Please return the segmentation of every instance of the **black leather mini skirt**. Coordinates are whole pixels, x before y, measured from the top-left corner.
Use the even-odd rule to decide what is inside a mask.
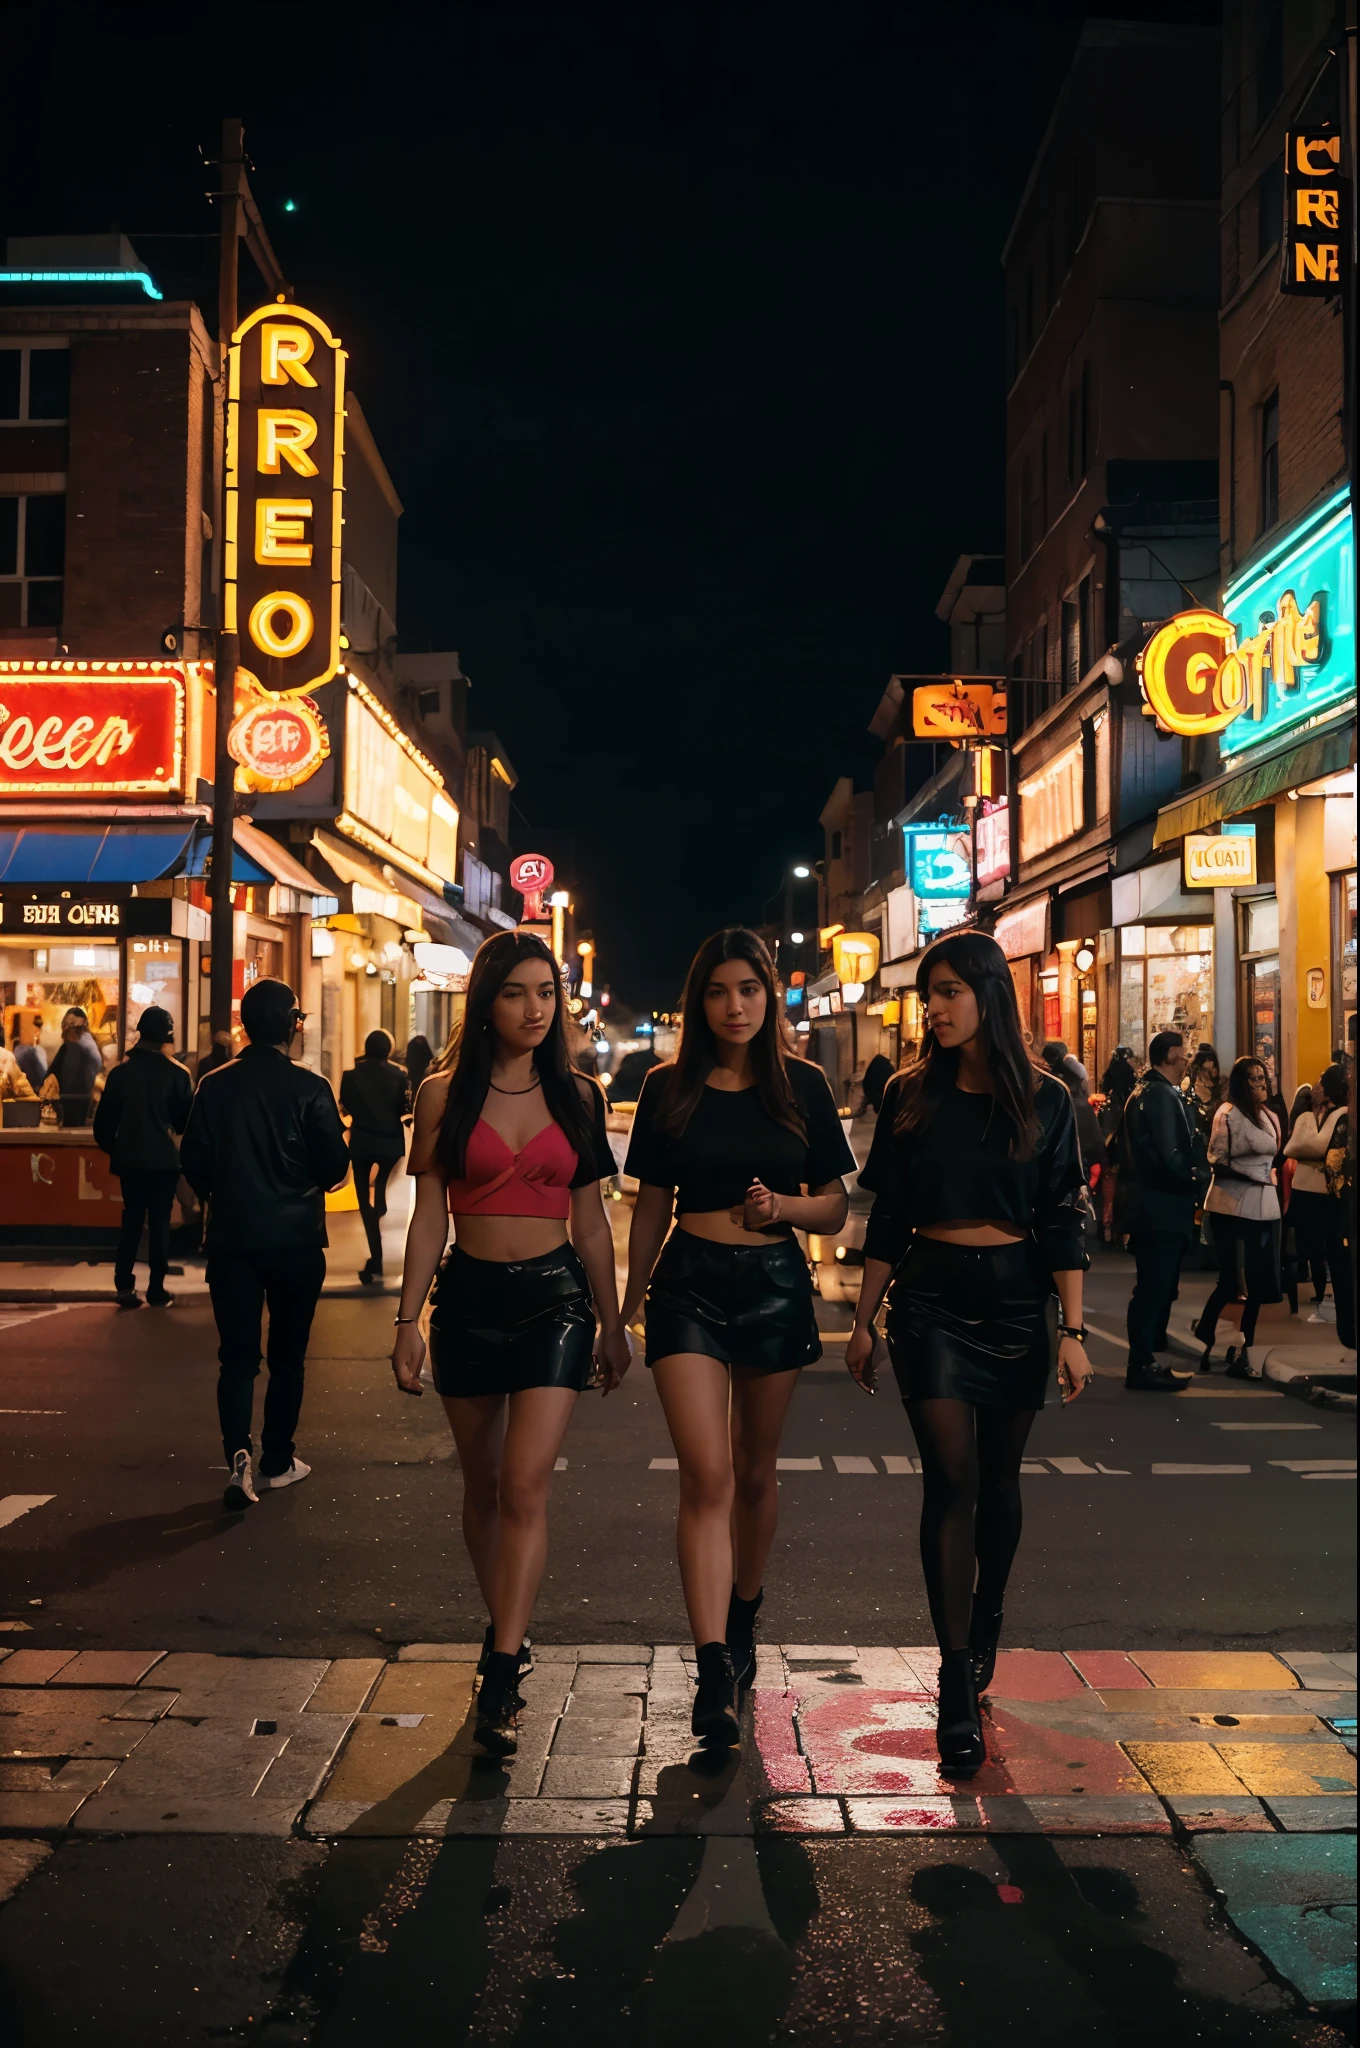
[[[569,1244],[534,1258],[508,1262],[477,1259],[453,1246],[445,1256],[432,1294],[429,1345],[434,1386],[441,1395],[460,1397],[509,1394],[536,1387],[555,1386],[582,1392],[592,1381],[596,1319],[585,1270],[576,1250]]]
[[[767,1373],[796,1369],[821,1357],[809,1265],[794,1237],[752,1246],[719,1244],[676,1228],[665,1245],[647,1290],[645,1322],[647,1366],[679,1353],[696,1353],[748,1371]]]
[[[889,1298],[885,1335],[903,1401],[945,1397],[1010,1410],[1038,1409],[1045,1405],[1056,1348],[1056,1302],[1033,1240],[991,1247],[964,1246],[916,1235],[894,1278]]]

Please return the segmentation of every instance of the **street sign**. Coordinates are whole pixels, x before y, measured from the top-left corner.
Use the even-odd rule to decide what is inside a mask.
[[[971,858],[968,832],[941,830],[914,833],[909,836],[911,889],[919,900],[967,899],[971,881]]]
[[[320,318],[298,306],[277,302],[255,310],[236,330],[229,353],[224,554],[224,626],[241,635],[241,664],[265,691],[280,695],[304,694],[334,677],[340,661],[344,393],[345,351]]]
[[[913,690],[913,734],[920,739],[957,741],[985,737],[1005,737],[1007,730],[1007,700],[1005,688],[992,683],[949,679],[937,684],[930,684]]]
[[[1248,833],[1187,834],[1184,843],[1184,875],[1187,888],[1254,885],[1257,879],[1256,837],[1254,830]]]

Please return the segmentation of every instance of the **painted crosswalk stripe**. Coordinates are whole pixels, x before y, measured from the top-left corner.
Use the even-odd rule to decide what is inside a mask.
[[[1154,1476],[1235,1476],[1250,1475],[1252,1467],[1248,1464],[1153,1463],[1150,1470]]]
[[[679,1471],[679,1459],[658,1457],[650,1461],[649,1470],[658,1471]]]
[[[1253,1422],[1231,1421],[1223,1422],[1213,1421],[1209,1426],[1225,1431],[1238,1432],[1320,1431],[1324,1427],[1320,1423],[1300,1422]]]
[[[555,1461],[554,1472],[562,1472],[568,1470],[568,1461],[566,1457],[560,1457]]]
[[[1080,1457],[1068,1456],[1049,1456],[1048,1463],[1062,1476],[1131,1476],[1128,1472],[1118,1468],[1108,1468],[1098,1463],[1094,1465],[1088,1464]]]
[[[776,1460],[776,1469],[780,1471],[819,1471],[823,1469],[819,1455],[808,1458],[781,1457]]]
[[[9,1415],[25,1415],[58,1416],[63,1415],[65,1411],[36,1408],[0,1408],[0,1414]]]
[[[833,1463],[838,1474],[876,1474],[876,1468],[873,1459],[867,1456],[853,1456],[833,1455]]]
[[[1305,1459],[1295,1460],[1279,1459],[1267,1461],[1273,1466],[1303,1475],[1330,1474],[1341,1476],[1355,1476],[1358,1461],[1351,1459]]]
[[[921,1469],[920,1460],[908,1456],[884,1455],[883,1462],[886,1473],[890,1476],[907,1475],[920,1475]]]
[[[0,1529],[9,1525],[34,1509],[51,1502],[57,1496],[51,1495],[28,1495],[17,1494],[0,1498]]]

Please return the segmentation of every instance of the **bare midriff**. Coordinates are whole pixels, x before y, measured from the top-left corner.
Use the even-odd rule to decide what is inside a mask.
[[[730,1210],[723,1209],[709,1212],[684,1212],[677,1219],[678,1227],[689,1234],[717,1243],[749,1246],[779,1242],[788,1236],[787,1230],[749,1231],[738,1221],[734,1221]]]
[[[1015,1243],[1023,1240],[1030,1233],[1012,1224],[983,1219],[960,1219],[962,1220],[918,1226],[919,1235],[947,1243],[967,1246],[984,1247]]]
[[[507,1263],[539,1257],[558,1249],[569,1241],[566,1221],[556,1218],[503,1215],[482,1215],[462,1214],[454,1219],[454,1240],[457,1247],[470,1257],[492,1262]]]

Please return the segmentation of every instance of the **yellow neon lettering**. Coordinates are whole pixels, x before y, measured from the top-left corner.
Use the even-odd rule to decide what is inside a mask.
[[[1339,225],[1339,194],[1336,188],[1302,188],[1295,191],[1296,206],[1295,225],[1305,227],[1314,224],[1325,228],[1336,229]]]
[[[1339,245],[1319,244],[1314,250],[1302,243],[1295,243],[1295,282],[1319,281],[1326,282],[1339,282]]]
[[[313,556],[313,545],[306,537],[305,520],[312,516],[313,508],[309,500],[273,498],[257,501],[255,559],[257,563],[283,562],[310,566]]]
[[[301,325],[266,321],[261,328],[261,381],[267,385],[284,385],[290,380],[302,386],[315,388],[318,380],[304,367],[314,351],[314,336]]]
[[[314,630],[314,618],[310,607],[303,598],[293,593],[278,591],[269,594],[256,602],[249,615],[248,628],[252,641],[263,652],[276,659],[286,659],[299,652],[309,643]],[[281,633],[277,629],[275,617],[282,613],[289,621],[287,630]]]
[[[260,474],[278,475],[284,460],[299,476],[310,477],[318,474],[317,464],[305,452],[317,438],[318,422],[307,414],[293,409],[265,409],[258,414],[257,467]]]
[[[1295,136],[1295,153],[1296,171],[1305,177],[1325,176],[1327,167],[1338,168],[1340,163],[1340,135],[1308,138]],[[1323,162],[1313,162],[1314,155],[1320,151]]]

